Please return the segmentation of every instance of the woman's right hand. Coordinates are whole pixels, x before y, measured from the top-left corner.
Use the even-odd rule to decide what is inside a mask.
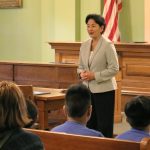
[[[82,71],[80,74],[81,80],[86,80],[87,76],[86,71]]]
[[[80,76],[82,80],[91,81],[89,80],[94,80],[95,79],[94,74],[93,72],[88,71],[84,71],[80,73]]]

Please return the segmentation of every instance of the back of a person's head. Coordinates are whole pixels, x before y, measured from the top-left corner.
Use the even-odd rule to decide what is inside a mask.
[[[23,127],[31,121],[28,117],[26,103],[23,94],[19,88],[15,83],[7,81],[4,81],[0,82],[0,129],[2,130],[11,129],[19,127]]]
[[[33,102],[35,101],[30,100],[26,100],[27,109],[29,118],[32,119],[30,123],[26,125],[25,124],[25,128],[29,128],[33,126],[31,125],[35,125],[33,124],[37,121],[38,115],[38,109],[35,103]]]
[[[127,117],[127,119],[130,125],[134,128],[142,130],[145,129],[149,124],[150,126],[150,97],[143,96],[140,96],[133,98],[131,101],[126,104],[125,109],[125,113]]]
[[[68,116],[74,118],[78,117],[82,117],[85,113],[91,104],[91,98],[89,89],[84,85],[82,84],[75,84],[70,87],[69,88],[66,93],[65,100],[65,104],[68,111]]]

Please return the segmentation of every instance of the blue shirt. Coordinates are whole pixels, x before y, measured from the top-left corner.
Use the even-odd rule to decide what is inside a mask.
[[[88,128],[82,124],[81,124],[77,122],[70,121],[66,121],[65,123],[55,127],[50,131],[55,132],[62,132],[72,134],[82,135],[89,136],[103,137],[103,134],[101,132],[91,129]]]
[[[116,138],[118,139],[129,140],[137,142],[140,142],[143,138],[148,137],[150,137],[150,133],[140,130],[134,129],[132,129],[128,131],[123,133],[123,134],[118,135]]]

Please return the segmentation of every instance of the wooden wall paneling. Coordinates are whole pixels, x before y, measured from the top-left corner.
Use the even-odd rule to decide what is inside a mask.
[[[77,74],[77,66],[75,65],[68,65],[70,66],[66,65],[65,67],[65,65],[60,67],[57,69],[58,73],[57,71],[59,86],[59,88],[67,88],[72,84],[79,82]]]
[[[134,97],[138,95],[143,95],[150,96],[150,44],[148,43],[135,43],[129,44],[131,43],[127,44],[120,44],[116,45],[118,51],[121,55],[122,69],[122,83],[121,102],[121,111],[124,111],[124,105]]]
[[[127,87],[133,87],[137,88],[138,87],[142,89],[143,88],[150,88],[150,58],[146,56],[147,57],[142,56],[144,57],[138,56],[134,57],[128,56],[129,57],[124,56],[123,60],[122,77],[122,86],[123,84],[122,89],[123,89]]]
[[[34,86],[46,87],[57,88],[59,86],[57,82],[57,78],[56,67],[52,66],[41,65],[37,65],[33,64],[34,65],[26,64],[15,64],[14,69],[14,81],[18,84],[32,84]]]
[[[79,51],[81,43],[82,42],[68,42],[70,43],[64,42],[49,42],[49,45],[50,43],[52,49],[55,49],[55,62],[58,63],[62,62],[65,63],[76,63],[78,59]]]
[[[6,80],[11,81],[13,81],[14,76],[13,75],[13,64],[5,63],[0,63],[0,81]]]

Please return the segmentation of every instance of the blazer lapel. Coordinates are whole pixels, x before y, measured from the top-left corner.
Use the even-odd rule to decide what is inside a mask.
[[[89,59],[91,46],[91,40],[89,40],[87,47],[87,49],[85,55],[85,63],[88,67],[89,69]]]
[[[91,61],[89,65],[89,68],[91,66],[92,62],[94,59],[94,58],[99,50],[101,46],[102,42],[102,38],[103,40],[102,35],[98,42],[96,47],[93,53],[93,55],[91,59]]]

